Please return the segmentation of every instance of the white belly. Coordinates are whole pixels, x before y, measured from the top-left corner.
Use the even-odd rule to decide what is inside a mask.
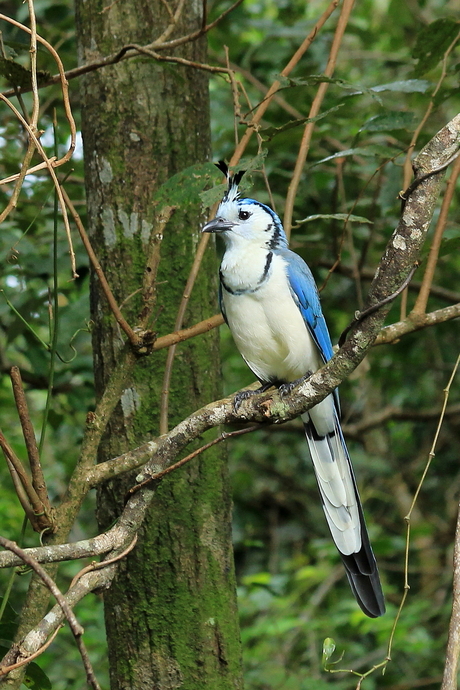
[[[254,293],[233,295],[223,290],[222,296],[227,320],[237,347],[253,372],[262,381],[292,382],[310,370],[315,371],[322,364],[317,347],[309,333],[302,316],[292,297],[284,271],[284,262],[274,262],[271,277]]]

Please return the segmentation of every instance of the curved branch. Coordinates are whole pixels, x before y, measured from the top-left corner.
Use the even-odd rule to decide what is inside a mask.
[[[40,88],[54,84],[61,80],[63,75],[66,81],[72,79],[104,67],[115,64],[125,59],[136,57],[138,54],[138,49],[128,45],[123,47],[115,53],[106,57],[88,64],[77,67],[64,73],[63,71],[40,84]],[[194,41],[210,31],[225,17],[244,1],[242,0],[236,0],[233,4],[213,21],[194,32],[182,37],[168,41],[162,40],[165,36],[165,34],[154,42],[142,47],[144,51],[151,51],[168,50]],[[0,14],[0,20],[7,21],[24,30],[30,33],[29,29],[15,20],[5,15]],[[37,35],[37,39],[50,50],[55,58],[55,51],[50,49],[50,45],[43,39]],[[8,90],[2,95],[11,96],[15,95],[15,90]],[[31,90],[30,87],[21,87],[18,91],[23,93]],[[171,23],[169,26],[173,28],[175,24]],[[218,67],[215,71],[222,71]],[[336,4],[338,0],[333,0]]]
[[[398,340],[404,335],[432,326],[460,317],[460,303],[459,303],[425,314],[417,314],[413,312],[407,316],[407,318],[402,321],[397,322],[383,328],[375,340],[374,345],[389,344]]]

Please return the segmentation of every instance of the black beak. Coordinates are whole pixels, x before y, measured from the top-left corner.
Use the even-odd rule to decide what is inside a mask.
[[[217,217],[205,224],[202,229],[202,232],[215,233],[224,232],[222,231],[228,230],[232,228],[234,224],[229,221],[227,221],[220,217]]]

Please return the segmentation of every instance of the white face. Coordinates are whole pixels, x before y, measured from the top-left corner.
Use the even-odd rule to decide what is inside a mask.
[[[264,205],[252,199],[233,199],[222,201],[217,212],[214,226],[211,230],[222,235],[227,244],[243,241],[254,243],[262,247],[273,248],[273,242],[277,245],[286,246],[286,240],[279,217],[270,209]],[[219,218],[222,222],[219,228]]]

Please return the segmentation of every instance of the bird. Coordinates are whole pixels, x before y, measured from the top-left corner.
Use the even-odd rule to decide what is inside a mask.
[[[202,226],[202,232],[214,234],[223,238],[225,248],[219,270],[219,300],[221,311],[241,355],[262,386],[256,390],[238,392],[233,400],[236,411],[246,397],[276,386],[284,396],[297,383],[317,370],[333,356],[333,349],[313,275],[302,257],[289,249],[287,237],[280,219],[270,207],[254,199],[241,197],[238,187],[245,171],[231,173],[224,160],[215,164],[226,177],[227,187],[214,218]],[[372,619],[385,614],[385,604],[376,560],[370,543],[356,481],[341,427],[339,398],[336,390],[301,416],[323,507],[332,537],[342,559],[351,589],[362,611]]]

